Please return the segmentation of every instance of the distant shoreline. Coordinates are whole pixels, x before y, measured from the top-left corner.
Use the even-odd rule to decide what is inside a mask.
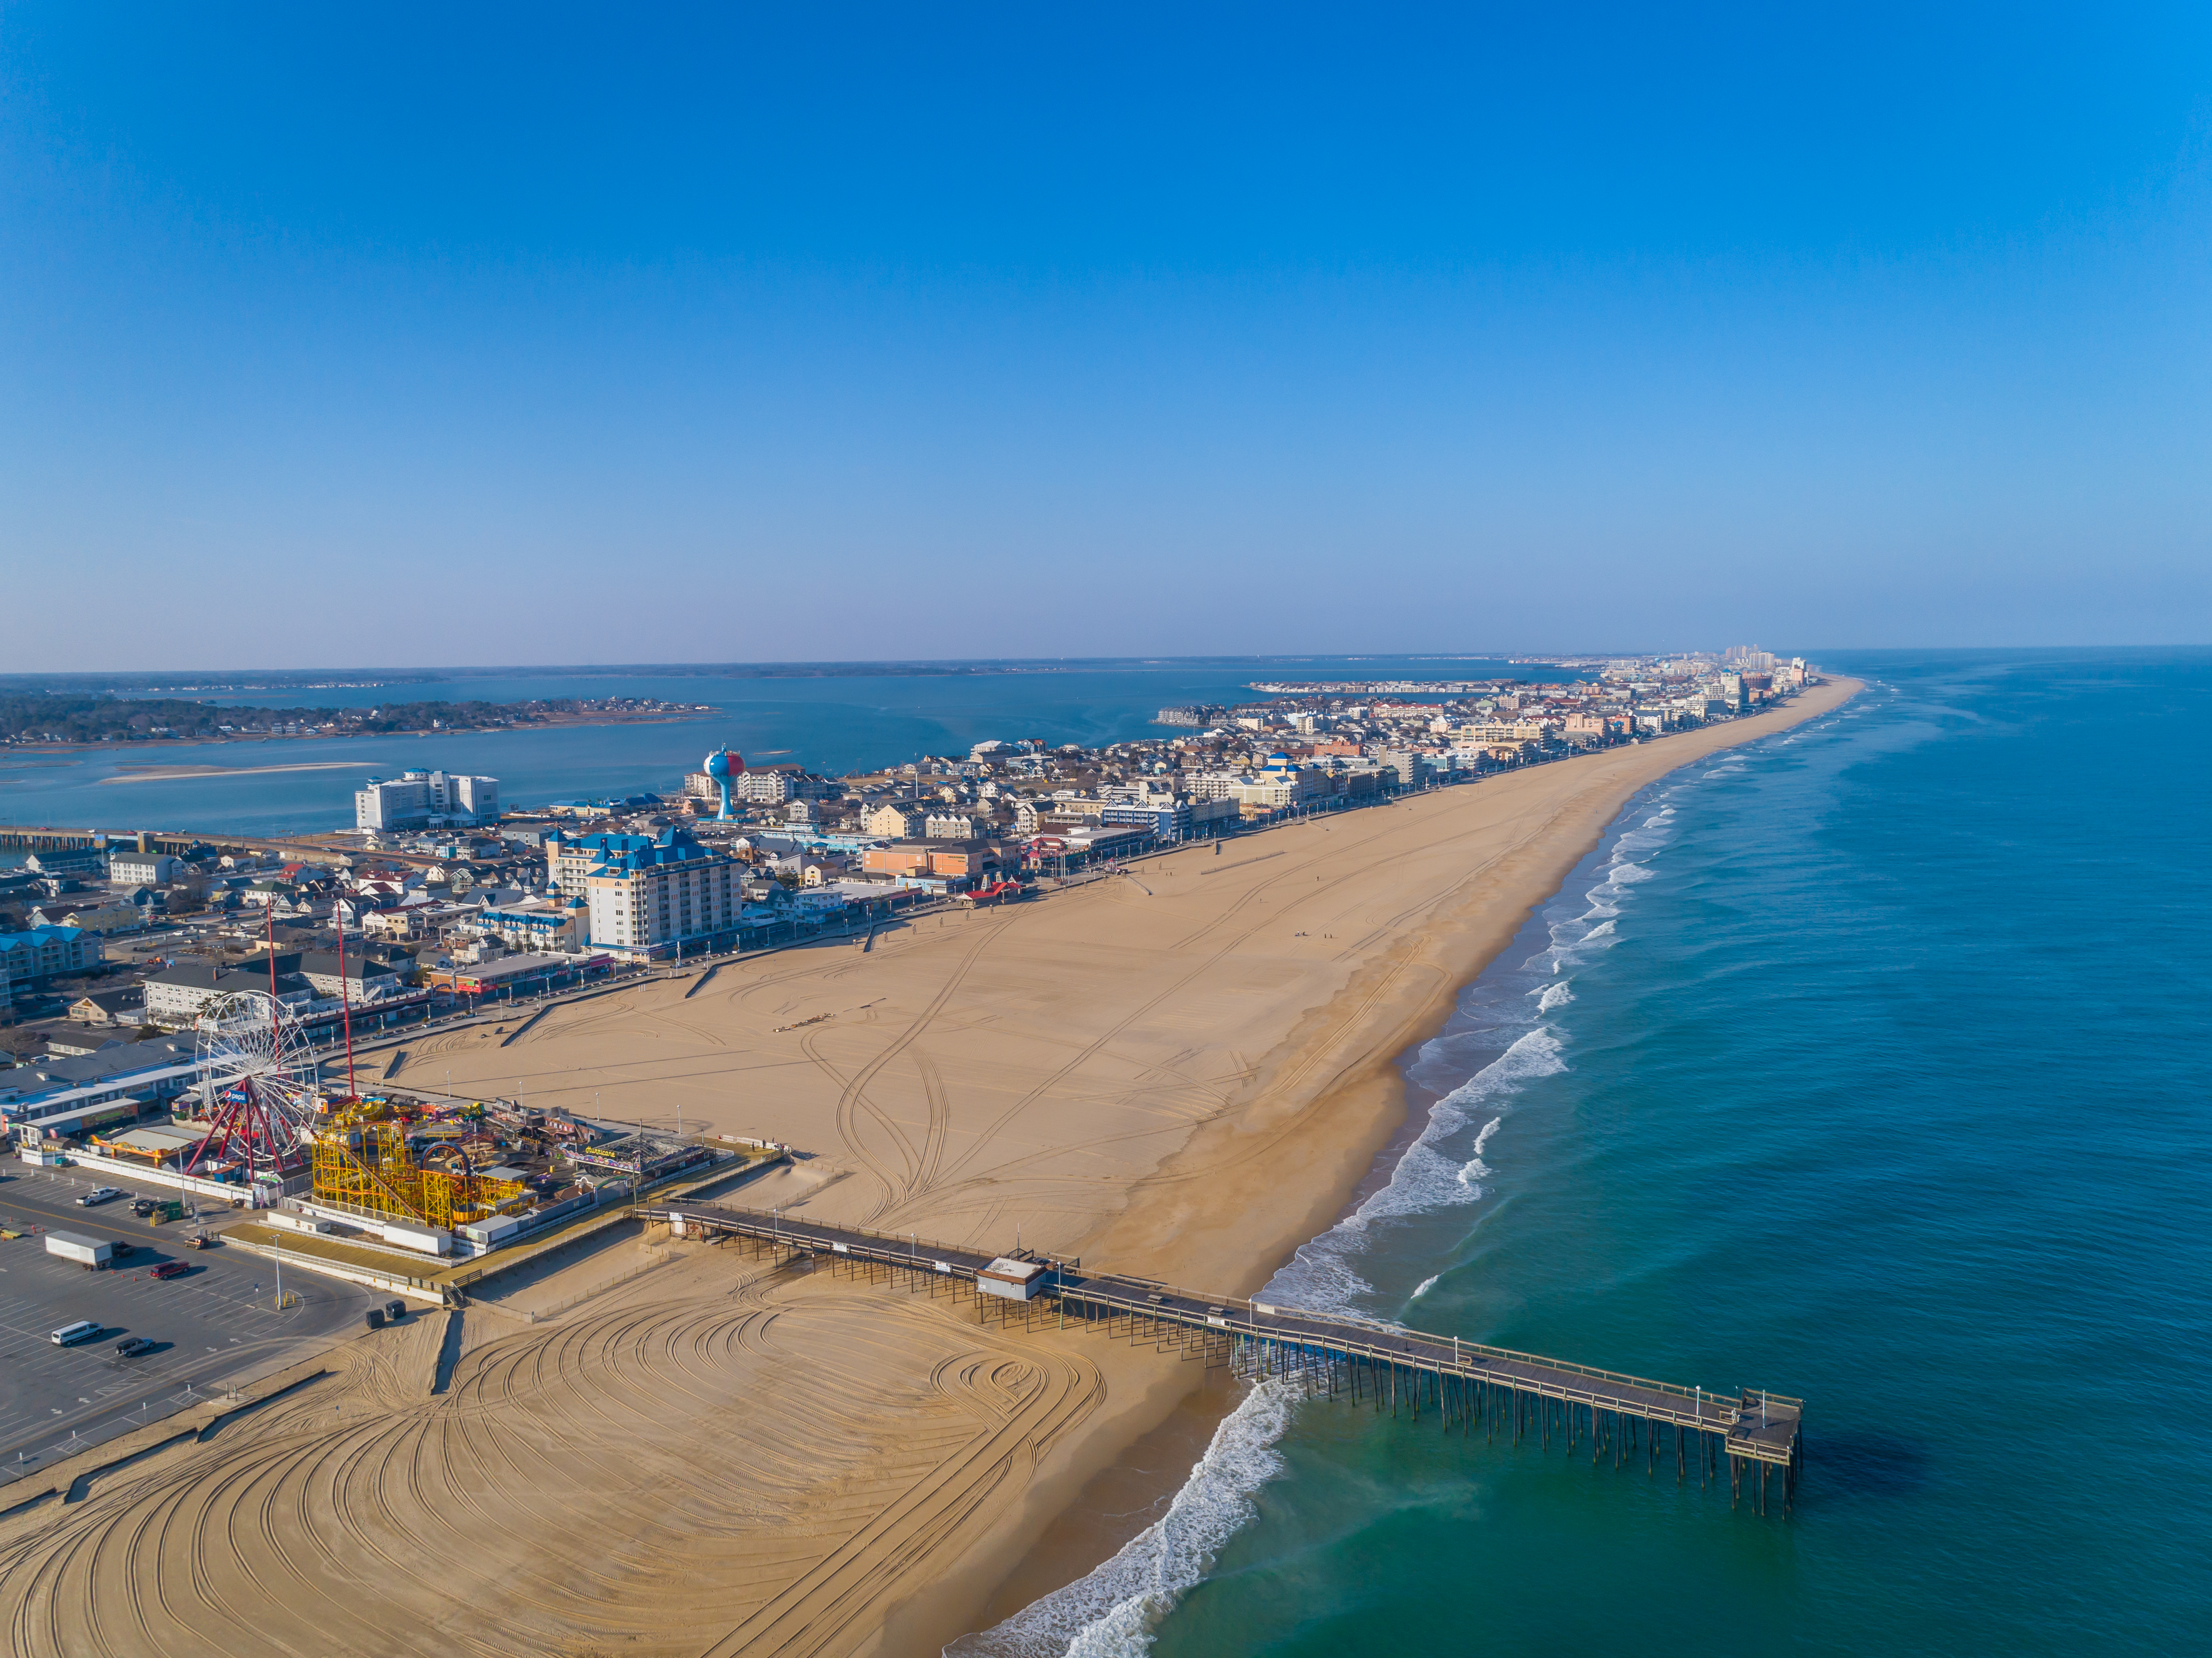
[[[477,735],[493,736],[558,728],[700,722],[714,716],[694,712],[683,714],[596,715],[584,716],[550,714],[525,725],[397,731],[278,733],[245,733],[217,738],[137,738],[126,742],[42,742],[0,744],[0,753],[88,753],[123,749],[199,747],[278,742],[386,740],[395,741]],[[264,770],[309,769],[308,764],[253,768]],[[201,770],[222,773],[234,768],[210,767]],[[354,762],[321,762],[334,766],[362,763]],[[104,782],[134,780],[121,777],[100,780]]]

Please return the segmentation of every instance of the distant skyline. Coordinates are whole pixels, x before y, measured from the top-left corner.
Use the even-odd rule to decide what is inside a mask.
[[[0,15],[0,672],[447,665],[1407,653],[1818,641],[1818,647],[2188,643],[2212,640],[2211,261],[2212,21],[2200,8],[1436,9],[588,8],[178,9],[28,3]]]

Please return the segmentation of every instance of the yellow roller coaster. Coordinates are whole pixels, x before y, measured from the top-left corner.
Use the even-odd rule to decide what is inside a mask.
[[[347,1205],[391,1217],[449,1229],[484,1218],[530,1193],[523,1183],[423,1167],[410,1153],[406,1126],[357,1111],[344,1113],[318,1132],[312,1146],[312,1192],[317,1201]]]

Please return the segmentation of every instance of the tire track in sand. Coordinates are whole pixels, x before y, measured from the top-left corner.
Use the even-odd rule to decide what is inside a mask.
[[[884,1164],[868,1150],[861,1137],[859,1118],[868,1084],[890,1062],[918,1039],[949,1002],[983,952],[1012,922],[1009,919],[988,927],[968,947],[929,1003],[907,1027],[856,1072],[841,1093],[834,1116],[841,1140],[883,1188],[883,1197],[862,1219],[865,1225],[884,1213],[909,1187],[919,1167],[902,1134],[898,1137],[907,1155],[908,1171],[904,1180],[894,1179]],[[872,1105],[868,1108],[877,1119],[888,1124],[889,1118]]]

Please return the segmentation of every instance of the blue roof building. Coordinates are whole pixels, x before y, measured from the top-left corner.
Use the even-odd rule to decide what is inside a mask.
[[[97,966],[102,959],[98,937],[87,931],[66,926],[48,924],[17,932],[0,932],[0,1007],[13,1000],[14,987]]]
[[[739,865],[728,854],[703,845],[685,829],[672,826],[655,835],[605,833],[547,840],[548,866],[556,890],[565,896],[582,896],[587,902],[589,944],[636,960],[680,956],[689,949],[726,949],[733,946],[743,902]]]

